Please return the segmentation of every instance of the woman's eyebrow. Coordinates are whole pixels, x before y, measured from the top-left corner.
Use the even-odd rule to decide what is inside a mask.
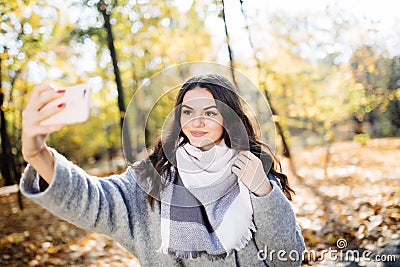
[[[217,110],[217,106],[213,105],[214,106],[210,106],[203,109],[204,110],[211,109],[212,108],[216,108]]]
[[[213,105],[214,106],[210,106],[203,109],[203,110],[207,110],[213,108],[217,108],[217,106]],[[184,104],[184,105],[181,106],[192,110],[195,109],[191,107]]]
[[[182,107],[185,107],[189,109],[193,110],[193,108],[186,105],[182,105]]]

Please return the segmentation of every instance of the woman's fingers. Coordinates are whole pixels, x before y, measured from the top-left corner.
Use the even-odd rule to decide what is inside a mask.
[[[241,152],[246,152],[244,151],[240,151],[238,154],[238,156],[234,162],[231,169],[233,173],[237,175],[240,180],[248,171],[249,165],[251,162],[249,158]]]
[[[242,176],[241,175],[241,171],[237,166],[233,165],[231,169],[232,170],[232,174],[233,173],[238,177]]]
[[[24,115],[27,119],[26,124],[35,124],[48,118],[58,113],[65,107],[65,103],[58,99],[64,95],[65,90],[58,90],[56,91],[54,86],[48,85],[39,85],[34,88],[29,101],[24,111]]]
[[[243,159],[246,158],[250,160],[252,160],[256,158],[257,158],[252,152],[248,151],[239,151],[239,157]]]
[[[234,163],[233,162],[233,166],[235,166],[239,168],[241,170],[242,170],[246,167],[246,163],[242,162],[240,159],[236,159]]]
[[[29,135],[33,137],[36,136],[43,135],[47,135],[59,130],[66,125],[58,124],[60,125],[39,126],[35,126],[37,127],[32,128],[32,130]]]
[[[26,109],[38,109],[38,104],[40,101],[40,95],[48,91],[55,91],[54,86],[47,84],[43,85],[38,85],[34,87],[30,96],[27,104]]]
[[[254,159],[257,158],[249,151],[240,151],[238,154],[238,156],[234,163],[234,165],[238,166],[241,169],[247,168],[249,164],[252,164]],[[252,154],[254,157],[254,158],[251,156]]]
[[[62,125],[58,125],[46,126],[40,125],[40,122],[55,115],[64,109],[66,103],[61,103],[61,101],[57,99],[62,96],[63,92],[59,92],[55,91],[53,86],[49,85],[39,85],[34,88],[31,95],[27,105],[25,109],[22,114],[22,125],[23,133],[25,137],[34,137],[40,135],[46,135],[58,130],[64,126]]]
[[[56,101],[58,100],[53,100],[53,101],[48,103],[39,111],[38,112],[39,116],[38,121],[39,124],[43,121],[51,117],[60,112],[65,108],[66,104],[64,102]]]
[[[261,160],[257,157],[250,151],[240,151],[237,158],[233,164],[232,168],[232,172],[237,175],[239,179],[243,182],[251,189],[256,188],[263,182],[265,175],[262,164]]]
[[[35,86],[30,97],[30,99],[26,107],[26,109],[33,111],[39,111],[45,106],[49,103],[56,99],[57,99],[64,95],[65,91],[66,90],[58,90],[52,85],[47,84],[45,85],[41,85]]]
[[[36,107],[38,111],[41,111],[46,105],[55,100],[59,98],[64,95],[65,91],[66,90],[58,90],[56,91],[50,90],[47,91],[42,93],[39,97],[39,101]]]
[[[65,103],[60,103],[59,101],[53,100],[52,102],[48,103],[39,111],[26,109],[23,113],[23,125],[28,127],[39,126],[41,121],[45,120],[49,118],[62,111],[65,107]]]

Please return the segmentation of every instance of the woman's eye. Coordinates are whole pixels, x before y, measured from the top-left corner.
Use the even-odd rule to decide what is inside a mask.
[[[193,113],[189,110],[183,110],[182,113],[186,115],[190,115]]]
[[[210,111],[209,111],[205,113],[207,115],[205,116],[213,117],[211,116],[216,116],[217,114],[217,113]]]

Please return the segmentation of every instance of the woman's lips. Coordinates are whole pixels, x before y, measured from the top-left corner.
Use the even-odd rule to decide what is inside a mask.
[[[191,131],[191,135],[195,137],[200,137],[205,135],[206,133],[207,135],[207,132],[197,131]]]

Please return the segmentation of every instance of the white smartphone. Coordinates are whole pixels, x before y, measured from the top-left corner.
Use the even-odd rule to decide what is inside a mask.
[[[89,118],[90,112],[90,98],[91,88],[86,84],[81,84],[63,88],[58,88],[65,90],[64,95],[57,100],[61,103],[65,103],[65,108],[61,111],[53,116],[41,122],[41,125],[46,126],[50,125],[63,124],[73,124],[85,122]]]

